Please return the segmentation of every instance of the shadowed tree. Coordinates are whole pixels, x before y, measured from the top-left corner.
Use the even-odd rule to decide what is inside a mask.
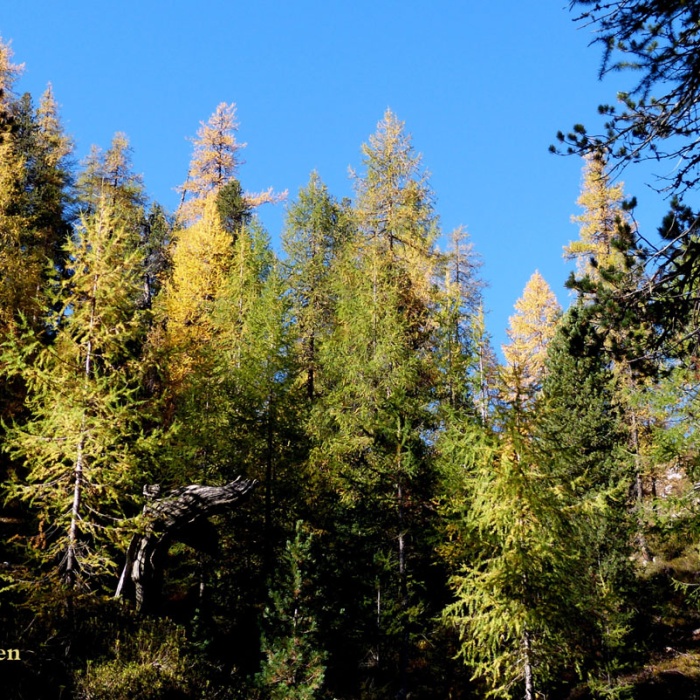
[[[343,245],[353,237],[353,232],[350,212],[331,196],[317,174],[312,172],[308,185],[299,192],[298,200],[289,206],[283,239],[283,244],[287,257],[285,264],[292,301],[292,310],[300,337],[300,359],[305,371],[305,384],[308,401],[313,401],[319,389],[318,384],[319,349],[330,331],[333,319],[334,301],[331,278],[335,270],[334,264]]]

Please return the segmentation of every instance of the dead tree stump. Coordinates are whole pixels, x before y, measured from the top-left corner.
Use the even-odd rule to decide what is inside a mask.
[[[115,597],[134,595],[137,610],[142,612],[151,611],[156,607],[162,584],[166,557],[171,544],[176,541],[183,542],[202,552],[215,553],[218,548],[218,533],[207,517],[226,510],[238,503],[251,492],[257,481],[239,478],[223,486],[188,485],[171,491],[158,499],[159,490],[157,486],[144,487],[144,494],[152,499],[144,508],[147,526],[143,534],[134,535],[127,550],[126,562],[120,578]]]

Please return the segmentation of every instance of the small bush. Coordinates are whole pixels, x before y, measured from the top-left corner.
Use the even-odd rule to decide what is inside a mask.
[[[89,662],[86,669],[78,673],[76,680],[76,699],[81,700],[152,700],[182,698],[188,697],[188,685],[185,659],[182,652],[185,642],[184,631],[171,623],[161,621],[147,621],[130,637],[118,637],[114,645],[114,658],[95,662]]]

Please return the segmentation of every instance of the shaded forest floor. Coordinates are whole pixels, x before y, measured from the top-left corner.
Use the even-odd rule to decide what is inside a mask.
[[[634,700],[700,700],[700,606],[693,592],[700,583],[700,557],[690,548],[673,556],[659,556],[643,567],[644,593],[639,602],[641,616],[646,617],[644,651],[631,651],[632,657],[627,668],[610,678],[607,690],[594,695],[588,686],[579,686],[565,696],[569,700],[585,700],[606,697]]]

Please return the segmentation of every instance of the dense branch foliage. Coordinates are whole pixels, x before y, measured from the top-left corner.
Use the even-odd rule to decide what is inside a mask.
[[[700,94],[700,29],[698,23],[700,16],[700,3],[686,0],[619,0],[611,2],[600,2],[596,0],[574,0],[570,5],[583,10],[576,20],[587,26],[593,25],[597,33],[595,41],[603,45],[602,75],[625,70],[640,75],[632,88],[618,93],[618,101],[623,105],[620,112],[614,105],[601,105],[598,112],[607,118],[604,134],[592,136],[579,124],[567,137],[560,133],[560,140],[571,144],[570,151],[586,152],[605,143],[617,163],[632,163],[647,159],[668,162],[669,174],[662,176],[665,188],[680,195],[695,190],[700,180],[700,152],[695,136],[699,126],[698,98]]]

